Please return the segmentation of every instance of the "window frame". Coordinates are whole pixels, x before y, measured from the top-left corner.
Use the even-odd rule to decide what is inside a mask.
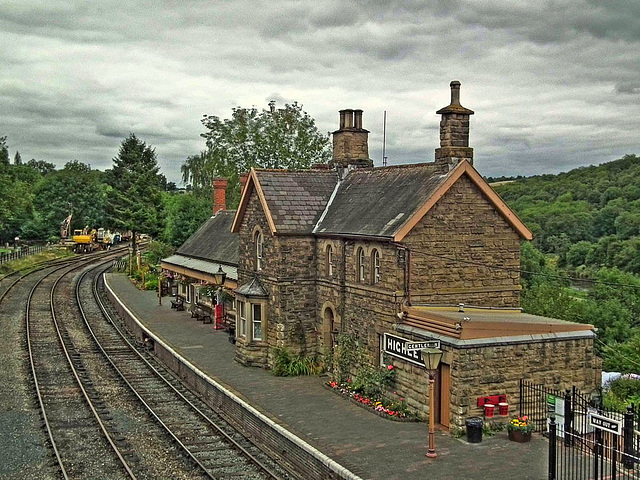
[[[363,247],[358,247],[356,251],[356,281],[359,283],[365,283],[365,253]]]
[[[237,337],[246,338],[246,302],[241,300],[237,300],[237,324],[236,329],[237,333]]]
[[[381,270],[380,253],[378,249],[374,248],[371,253],[371,283],[374,285],[380,283],[381,279]]]
[[[262,303],[250,303],[251,307],[252,327],[251,333],[251,337],[253,341],[263,341],[263,312],[264,308]],[[256,307],[259,308],[260,314],[260,319],[255,319]],[[259,324],[260,330],[260,335],[258,338],[256,335],[256,324]]]
[[[264,241],[263,231],[257,230],[254,235],[255,262],[255,271],[261,271],[263,268]]]
[[[326,265],[325,272],[326,276],[331,277],[335,276],[334,275],[333,250],[333,246],[329,243],[326,248]]]

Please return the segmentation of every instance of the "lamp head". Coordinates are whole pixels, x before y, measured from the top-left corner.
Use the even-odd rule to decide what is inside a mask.
[[[434,371],[437,370],[443,354],[442,350],[435,348],[428,348],[426,349],[422,349],[421,352],[422,358],[426,368],[430,371]]]

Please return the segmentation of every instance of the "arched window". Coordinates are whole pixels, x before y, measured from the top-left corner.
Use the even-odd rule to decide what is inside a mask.
[[[262,270],[263,264],[263,236],[262,232],[258,231],[255,234],[255,250],[256,258],[255,267],[256,271]]]
[[[380,257],[379,253],[377,249],[373,249],[371,256],[371,283],[376,284],[380,282]]]
[[[326,265],[325,272],[326,276],[332,277],[334,273],[334,265],[333,250],[332,245],[327,245],[326,250]]]
[[[364,283],[365,281],[365,256],[363,247],[358,247],[356,255],[356,281]]]

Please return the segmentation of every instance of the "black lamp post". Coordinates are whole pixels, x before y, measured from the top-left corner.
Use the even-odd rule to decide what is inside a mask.
[[[219,267],[218,271],[214,274],[213,275],[216,285],[218,285],[217,303],[221,303],[221,297],[220,293],[224,284],[226,278],[226,274],[223,270],[220,264]]]
[[[217,285],[221,286],[223,285],[226,278],[226,274],[223,270],[220,264],[219,267],[218,271],[214,274],[213,275],[215,282]]]
[[[443,354],[442,350],[435,348],[421,349],[422,358],[429,375],[429,399],[430,403],[429,420],[429,441],[428,450],[426,456],[432,458],[438,457],[435,450],[435,421],[434,382],[435,376]]]

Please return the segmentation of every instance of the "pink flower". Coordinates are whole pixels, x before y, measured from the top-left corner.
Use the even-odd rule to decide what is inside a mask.
[[[389,371],[393,370],[394,366],[393,368],[393,365],[388,365],[387,368]]]

